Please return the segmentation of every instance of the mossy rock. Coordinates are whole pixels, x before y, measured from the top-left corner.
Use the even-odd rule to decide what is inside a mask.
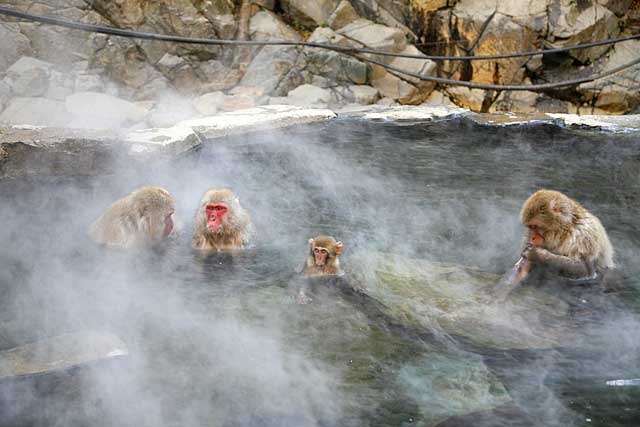
[[[570,342],[574,334],[567,303],[534,286],[521,286],[504,301],[497,301],[491,297],[491,290],[499,282],[500,276],[473,268],[394,256],[369,256],[365,260],[354,265],[372,267],[360,269],[352,275],[351,282],[363,292],[380,303],[387,315],[410,328],[435,332],[441,331],[451,335],[464,337],[477,345],[498,349],[541,349],[554,347]]]

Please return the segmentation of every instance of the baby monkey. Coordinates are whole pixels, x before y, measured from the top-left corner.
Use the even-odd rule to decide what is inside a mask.
[[[309,250],[303,275],[308,276],[337,275],[342,274],[340,267],[339,257],[342,252],[343,244],[330,236],[318,236],[309,240]]]

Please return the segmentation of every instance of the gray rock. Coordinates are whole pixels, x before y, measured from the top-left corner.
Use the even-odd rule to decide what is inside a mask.
[[[173,93],[171,93],[160,98],[155,106],[155,107],[145,119],[152,127],[170,127],[183,120],[196,116],[198,113],[194,108],[190,101]]]
[[[32,97],[43,95],[46,92],[49,85],[49,77],[53,68],[53,64],[31,57],[22,57],[7,69],[5,81],[11,88],[14,95]]]
[[[297,22],[306,27],[311,28],[327,23],[332,13],[336,8],[340,0],[318,0],[314,1],[300,0],[283,0],[282,3],[283,10]]]
[[[124,138],[125,144],[129,145],[129,154],[145,159],[151,156],[173,157],[191,150],[200,145],[202,142],[199,136],[189,127],[174,126],[172,127],[145,129],[137,130],[130,132]]]
[[[640,93],[638,89],[640,85],[640,68],[636,66],[593,82],[580,85],[577,90],[589,101],[595,99],[595,107],[611,113],[619,113],[628,112],[640,104]],[[629,40],[615,45],[614,49],[607,57],[602,59],[593,69],[594,73],[610,70],[629,62],[634,58],[640,57],[640,40]]]
[[[289,104],[302,106],[315,105],[327,105],[333,102],[334,98],[332,92],[329,90],[321,88],[308,84],[304,84],[292,90],[288,94]]]
[[[104,84],[100,76],[95,74],[80,74],[76,76],[74,88],[76,92],[85,92],[89,91],[94,92],[102,92],[104,89]]]
[[[464,337],[478,345],[500,349],[512,349],[549,348],[562,345],[569,345],[575,337],[574,322],[569,313],[568,304],[560,299],[534,287],[520,287],[513,292],[508,300],[496,305],[488,295],[501,276],[461,266],[410,259],[398,256],[377,258],[377,263],[368,255],[369,262],[364,261],[353,264],[372,269],[354,277],[354,282],[362,287],[362,291],[380,303],[381,309],[394,319],[412,329],[435,331],[440,330],[448,334]]]
[[[371,85],[378,89],[383,96],[397,100],[403,104],[419,104],[425,101],[435,86],[435,83],[421,80],[415,77],[405,76],[399,77],[389,72],[380,66],[374,66],[371,78]],[[396,69],[403,70],[414,74],[426,76],[435,76],[436,72],[436,63],[427,59],[423,60],[406,58],[395,58],[388,64]],[[402,53],[416,55],[422,55],[414,46],[408,46]]]
[[[267,129],[281,128],[299,124],[328,120],[337,116],[332,111],[324,109],[306,109],[293,106],[271,105],[252,108],[247,110],[225,113],[207,117],[182,121],[176,126],[190,127],[202,137],[208,139],[221,137],[226,135],[260,131]]]
[[[137,105],[128,101],[107,94],[92,92],[79,92],[67,97],[65,103],[68,111],[73,115],[73,119],[69,126],[73,127],[101,129],[127,127],[144,119],[147,113],[144,109]]]
[[[375,88],[365,85],[352,85],[348,87],[349,94],[347,99],[358,104],[372,104],[376,102],[379,98],[379,91]]]
[[[405,34],[409,34],[413,35],[411,30],[406,25],[406,20],[410,15],[410,4],[420,0],[412,0],[411,2],[404,0],[350,0],[359,15],[389,27],[397,28]]]
[[[108,172],[113,174],[117,165],[122,164],[116,153],[117,149],[122,146],[116,135],[107,131],[72,130],[48,127],[44,128],[25,126],[0,129],[0,177],[49,176],[92,176]],[[40,99],[51,108],[63,109],[65,104],[45,99]],[[50,110],[50,115],[57,110]]]
[[[295,65],[299,52],[297,48],[274,46],[266,46],[256,55],[248,67],[239,84],[243,86],[258,86],[264,88],[265,93],[270,94],[274,93],[278,89],[276,94],[289,89],[286,87],[282,88],[282,82],[284,78]]]
[[[299,34],[292,28],[280,20],[276,14],[268,11],[262,11],[255,14],[251,19],[249,25],[249,31],[253,40],[272,40],[276,39],[283,40],[300,40],[301,38]]]
[[[371,48],[394,52],[400,52],[404,50],[406,46],[406,40],[405,35],[401,30],[374,23],[365,19],[360,19],[347,25],[339,30],[338,33],[348,38],[359,42],[363,45]]]
[[[64,103],[44,98],[35,97],[18,97],[12,99],[0,115],[0,123],[12,125],[54,126],[60,127],[68,125],[72,118]]]
[[[6,22],[0,22],[0,40],[2,40],[2,45],[0,59],[0,72],[4,72],[8,67],[21,57],[23,56],[32,54],[29,40],[21,33],[18,24]]]
[[[368,72],[369,68],[367,64],[356,59],[339,53],[323,49],[315,48],[304,48],[301,63],[296,68],[302,68],[309,71],[313,75],[320,76],[334,83],[348,83],[363,84],[367,82]],[[312,34],[309,39],[310,42],[334,44],[341,46],[350,46],[354,45],[348,39],[328,28],[317,28]]]
[[[56,71],[52,71],[50,75],[48,88],[44,96],[47,98],[60,101],[64,101],[68,95],[74,92],[74,81],[72,76],[66,73]]]
[[[342,0],[328,19],[329,26],[333,29],[337,30],[361,18],[348,0]]]
[[[595,4],[582,10],[577,3],[553,3],[550,8],[550,27],[551,35],[561,40],[554,43],[554,47],[584,43],[596,40],[602,40],[615,37],[619,34],[618,20],[614,13],[599,4]],[[592,48],[570,51],[571,56],[584,63],[593,61],[609,50],[610,46],[600,46]]]
[[[192,102],[193,106],[197,112],[203,115],[213,115],[219,110],[223,103],[226,96],[223,92],[217,91],[202,95],[196,98]]]

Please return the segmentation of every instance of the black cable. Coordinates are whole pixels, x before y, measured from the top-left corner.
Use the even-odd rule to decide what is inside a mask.
[[[538,84],[522,85],[508,85],[488,84],[457,80],[439,77],[427,76],[403,70],[375,60],[363,58],[354,54],[348,54],[360,60],[383,67],[396,76],[402,78],[399,74],[415,78],[424,81],[429,81],[444,84],[461,86],[478,89],[499,91],[503,90],[518,91],[543,91],[567,86],[571,86],[594,81],[619,72],[635,65],[640,64],[640,57],[630,62],[593,76],[564,81]]]
[[[0,14],[13,17],[72,29],[124,37],[160,41],[165,41],[183,43],[213,45],[229,45],[262,46],[268,45],[281,46],[300,46],[326,49],[334,51],[377,55],[404,58],[461,61],[500,59],[531,56],[563,52],[578,49],[584,49],[598,46],[607,45],[629,40],[640,39],[640,34],[633,35],[593,42],[550,49],[502,54],[471,56],[458,56],[407,54],[392,52],[380,51],[372,49],[351,47],[312,42],[277,40],[264,41],[248,40],[235,40],[204,38],[195,38],[144,32],[73,22],[60,19],[36,15],[0,6]]]

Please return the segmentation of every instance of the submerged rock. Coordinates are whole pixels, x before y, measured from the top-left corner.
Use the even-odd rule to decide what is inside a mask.
[[[489,291],[496,285],[500,276],[465,267],[405,258],[397,256],[379,256],[361,265],[371,265],[371,270],[356,275],[354,282],[365,288],[361,291],[380,303],[385,314],[410,328],[432,332],[442,332],[464,338],[479,346],[500,349],[535,349],[548,348],[567,344],[572,340],[573,334],[568,317],[568,304],[536,288],[522,286],[505,302],[494,302],[489,299]]]
[[[286,287],[272,286],[254,289],[241,295],[224,298],[218,305],[222,319],[227,315],[238,316],[251,324],[260,325],[267,323],[286,325],[281,330],[286,353],[303,354],[315,367],[323,367],[324,375],[338,375],[332,383],[332,389],[342,406],[338,411],[354,419],[381,418],[391,423],[401,419],[414,421],[423,426],[433,426],[448,418],[497,407],[512,400],[503,385],[489,370],[481,358],[466,354],[451,354],[419,340],[410,340],[372,321],[359,306],[346,298],[331,281],[315,282],[317,286],[312,303],[305,305],[296,304],[292,294]],[[295,414],[296,408],[290,408],[288,415]],[[330,424],[351,425],[345,421]]]

